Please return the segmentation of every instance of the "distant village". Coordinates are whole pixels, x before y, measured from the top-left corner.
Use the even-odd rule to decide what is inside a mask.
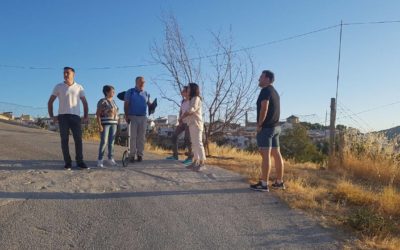
[[[223,142],[223,144],[228,145],[242,149],[244,149],[256,144],[256,130],[257,126],[256,122],[249,121],[247,114],[243,125],[234,123],[229,124],[220,135],[217,130],[218,140]],[[175,115],[169,115],[165,117],[159,117],[155,119],[149,119],[147,129],[148,132],[163,138],[168,138],[172,137],[175,128],[178,123],[178,117]],[[35,118],[30,115],[22,115],[18,117],[15,117],[12,112],[5,112],[0,115],[0,120],[7,120],[19,123],[28,126],[40,126],[52,131],[58,131],[58,124],[54,124],[53,120],[49,118]],[[321,126],[321,128],[315,129],[308,129],[308,135],[314,142],[318,142],[328,140],[330,131]],[[280,122],[283,136],[288,131],[292,129],[294,125],[300,123],[299,117],[293,115]],[[120,134],[127,134],[127,124],[122,113],[119,117],[119,128],[118,130]],[[93,114],[89,114],[89,119],[95,119],[97,115]],[[209,124],[205,122],[205,126],[209,126]],[[222,123],[222,121],[218,121],[215,123]],[[179,139],[183,140],[183,136]]]

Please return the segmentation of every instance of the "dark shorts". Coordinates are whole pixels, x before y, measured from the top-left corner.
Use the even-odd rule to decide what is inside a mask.
[[[281,128],[282,127],[278,126],[277,127],[269,128],[264,128],[259,132],[257,134],[257,145],[259,149],[277,148],[280,147],[279,138],[279,136],[281,132]]]

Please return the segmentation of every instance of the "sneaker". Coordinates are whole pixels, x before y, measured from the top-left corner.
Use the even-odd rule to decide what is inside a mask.
[[[118,165],[114,159],[112,158],[108,160],[109,164],[114,167],[117,167]]]
[[[165,160],[178,160],[178,157],[174,156],[170,156],[165,158],[167,159]]]
[[[98,160],[97,165],[97,167],[102,168],[104,168],[103,161],[104,160]]]
[[[194,162],[193,162],[189,165],[185,166],[186,169],[192,170],[197,164]]]
[[[79,163],[76,165],[81,169],[91,169],[83,162]]]
[[[198,172],[201,170],[205,170],[205,165],[203,164],[196,164],[192,169],[193,171]]]
[[[271,185],[274,189],[278,189],[285,190],[285,187],[284,182],[278,183],[279,182],[275,182]]]
[[[268,185],[264,186],[262,184],[260,180],[258,183],[251,185],[250,184],[250,189],[257,191],[265,192],[269,192],[269,190]]]
[[[188,158],[183,161],[181,162],[185,165],[187,165],[192,163],[192,158]]]
[[[137,160],[138,162],[142,162],[143,160],[142,156],[137,156]]]
[[[71,170],[72,168],[72,164],[70,163],[66,163],[64,167],[65,170]]]

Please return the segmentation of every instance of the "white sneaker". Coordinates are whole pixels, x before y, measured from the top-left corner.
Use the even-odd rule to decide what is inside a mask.
[[[97,167],[102,168],[104,168],[103,161],[104,160],[98,160],[97,165]]]
[[[109,160],[109,164],[114,167],[117,167],[118,165],[114,159],[112,158],[110,159]]]

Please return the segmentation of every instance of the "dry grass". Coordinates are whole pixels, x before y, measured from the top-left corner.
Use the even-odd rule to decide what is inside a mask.
[[[400,197],[398,181],[399,171],[393,164],[387,165],[387,161],[382,160],[378,161],[365,158],[350,157],[345,158],[344,165],[339,165],[334,169],[328,170],[316,164],[311,163],[297,164],[290,162],[285,162],[285,183],[288,188],[283,192],[275,192],[292,207],[304,210],[320,219],[321,223],[341,228],[346,232],[353,232],[360,239],[356,242],[348,242],[347,247],[354,248],[400,249]],[[260,173],[260,165],[261,159],[259,155],[229,147],[218,147],[213,144],[209,146],[214,156],[207,159],[208,164],[215,165],[240,173],[248,177],[249,181],[257,180]],[[172,152],[153,146],[147,145],[145,149],[161,155],[168,155]],[[274,169],[270,175],[274,177]]]
[[[336,189],[334,191],[335,197],[339,200],[349,202],[349,204],[353,205],[364,206],[368,206],[376,203],[377,197],[373,192],[368,191],[364,190],[361,186],[357,186],[351,183],[350,181],[346,180],[341,180],[339,181],[338,181]]]
[[[389,249],[398,250],[400,245],[400,239],[398,238],[394,238],[390,237],[386,238],[372,237],[367,237],[363,238],[363,245],[370,248],[379,249]]]
[[[398,142],[400,138],[396,138],[388,141],[382,134],[371,134],[361,135],[353,131],[350,131],[340,137],[343,139],[341,144],[342,152],[341,161],[335,167],[341,168],[352,174],[357,178],[367,180],[367,181],[386,186],[389,185],[393,185],[400,186],[400,156],[397,152],[398,148]]]
[[[394,161],[390,159],[381,159],[373,160],[369,157],[358,157],[351,154],[346,154],[344,158],[343,162],[340,167],[352,174],[356,177],[372,182],[377,183],[384,185],[395,185],[400,186],[400,167]]]
[[[381,212],[390,216],[396,217],[400,217],[400,194],[396,189],[391,186],[389,186],[384,188],[383,192],[378,196],[378,208]]]

